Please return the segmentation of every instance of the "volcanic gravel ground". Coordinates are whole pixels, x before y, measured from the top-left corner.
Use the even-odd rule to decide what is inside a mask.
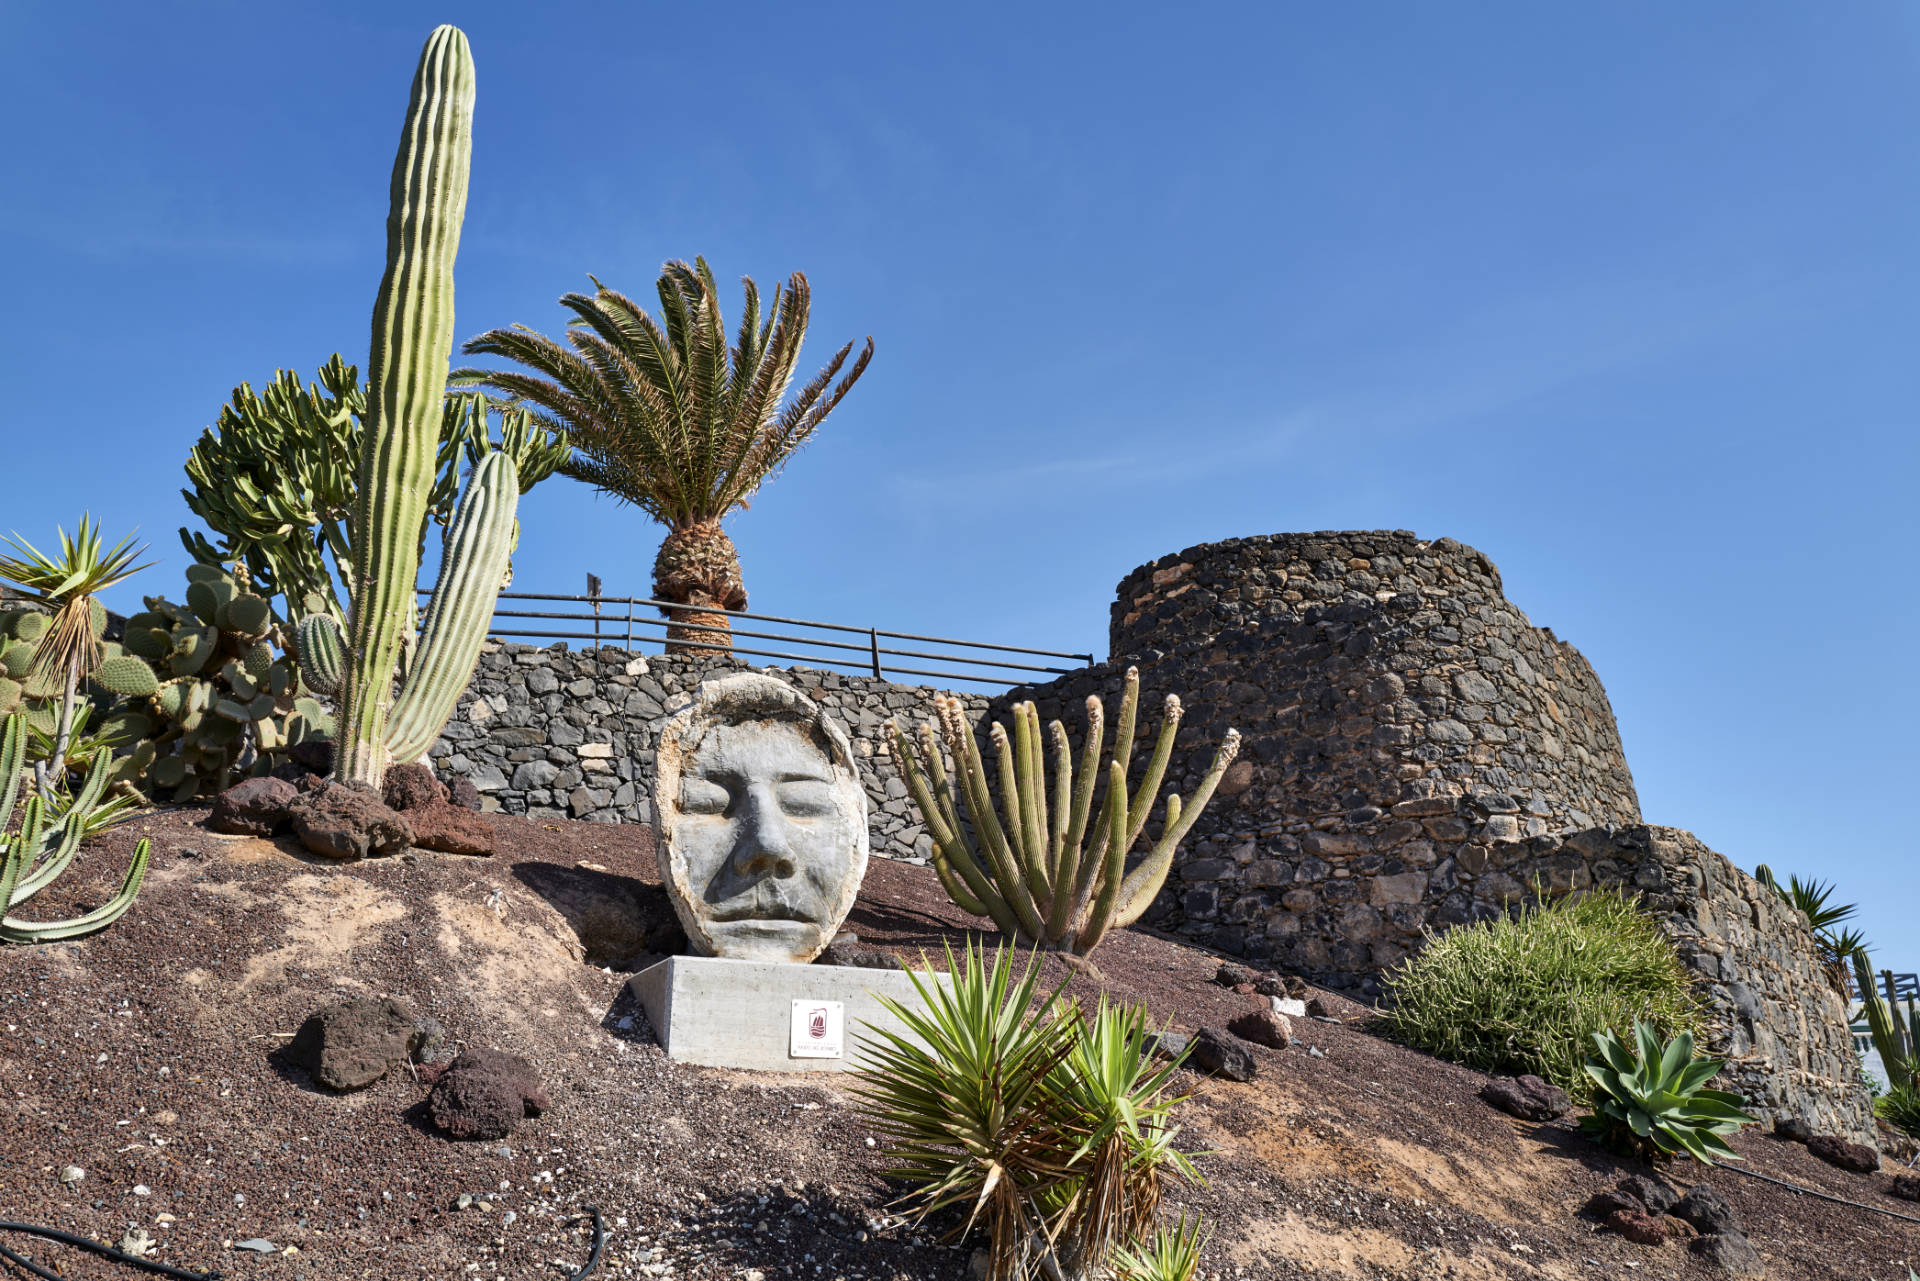
[[[133,1227],[160,1242],[155,1258],[236,1277],[335,1278],[569,1277],[586,1262],[591,1234],[583,1209],[599,1206],[609,1235],[597,1276],[784,1281],[940,1281],[965,1277],[971,1246],[939,1243],[950,1221],[916,1229],[886,1210],[903,1189],[882,1178],[883,1157],[840,1077],[732,1072],[670,1064],[622,984],[672,921],[644,828],[493,817],[502,852],[490,860],[423,854],[343,866],[314,862],[288,842],[218,837],[200,827],[204,808],[154,811],[98,840],[27,916],[67,916],[110,895],[137,836],[154,839],[153,868],[137,907],[110,930],[82,942],[0,952],[0,1215],[117,1242]],[[1339,1022],[1295,1018],[1291,1049],[1253,1049],[1261,1074],[1251,1085],[1180,1077],[1198,1095],[1178,1114],[1207,1183],[1173,1191],[1170,1209],[1200,1209],[1213,1227],[1204,1273],[1223,1278],[1707,1277],[1683,1242],[1637,1247],[1578,1215],[1588,1197],[1642,1167],[1594,1149],[1567,1122],[1523,1125],[1478,1101],[1482,1077],[1369,1035],[1366,1009],[1321,993]],[[335,993],[402,994],[447,1026],[450,1047],[475,1044],[526,1055],[542,1073],[555,1106],[502,1141],[453,1143],[424,1123],[424,1088],[403,1069],[364,1092],[339,1096],[314,1085],[279,1053],[305,1014]],[[1724,1172],[1672,1166],[1679,1182],[1705,1177],[1736,1207],[1774,1278],[1904,1278],[1904,1261],[1920,1262],[1920,1226],[1826,1203]],[[1139,1002],[1182,1031],[1224,1022],[1264,1001],[1213,984],[1220,957],[1139,929],[1112,934],[1088,967],[1046,957],[1049,977]],[[949,904],[929,870],[875,860],[847,928],[910,961],[982,926]],[[1847,1175],[1768,1135],[1736,1140],[1754,1169],[1907,1214],[1916,1208],[1887,1194],[1891,1174]],[[75,1278],[134,1275],[66,1248],[9,1235],[6,1242]],[[273,1243],[271,1255],[237,1248],[255,1238]]]

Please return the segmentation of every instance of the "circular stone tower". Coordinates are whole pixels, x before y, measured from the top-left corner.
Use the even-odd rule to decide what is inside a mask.
[[[1425,541],[1404,530],[1271,535],[1200,545],[1142,566],[1121,581],[1112,613],[1109,663],[1006,697],[1038,700],[1043,714],[1083,723],[1079,704],[1089,692],[1112,698],[1126,666],[1139,666],[1144,694],[1178,693],[1189,707],[1172,776],[1183,791],[1192,786],[1228,726],[1239,728],[1247,744],[1194,831],[1148,920],[1239,954],[1270,959],[1338,986],[1375,991],[1378,973],[1403,957],[1424,928],[1468,920],[1505,892],[1500,868],[1524,860],[1530,838],[1640,821],[1637,800],[1605,689],[1584,658],[1505,599],[1497,569],[1485,555],[1452,539]],[[1142,733],[1158,728],[1157,707],[1143,703]]]

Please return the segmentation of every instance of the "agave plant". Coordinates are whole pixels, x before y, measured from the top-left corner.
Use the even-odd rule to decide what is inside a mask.
[[[1722,1061],[1695,1057],[1692,1033],[1683,1032],[1663,1046],[1655,1028],[1644,1021],[1635,1022],[1635,1048],[1629,1049],[1613,1031],[1593,1035],[1599,1053],[1584,1068],[1594,1083],[1594,1110],[1581,1123],[1582,1129],[1605,1146],[1624,1154],[1662,1160],[1682,1150],[1707,1166],[1719,1159],[1743,1159],[1721,1138],[1757,1120],[1742,1110],[1738,1095],[1704,1088],[1723,1065]]]
[[[993,1281],[1075,1281],[1104,1274],[1116,1249],[1152,1222],[1164,1178],[1198,1179],[1187,1156],[1173,1149],[1169,1112],[1181,1101],[1166,1089],[1177,1062],[1154,1063],[1144,1012],[1102,1004],[1089,1019],[1054,992],[1041,994],[1037,963],[1015,981],[1010,949],[1000,949],[990,966],[982,949],[970,946],[958,964],[948,951],[949,985],[919,971],[911,972],[923,1009],[880,998],[906,1026],[905,1034],[877,1028],[861,1035],[860,1094],[864,1110],[889,1142],[890,1174],[915,1185],[905,1201],[920,1220],[951,1207],[966,1214],[947,1239],[958,1240],[978,1225],[985,1226]]]
[[[111,768],[108,751],[97,751],[79,794],[63,804],[50,804],[46,794],[31,796],[25,804],[17,832],[0,836],[0,943],[27,944],[68,940],[86,936],[110,925],[133,905],[147,871],[150,846],[146,838],[139,841],[120,890],[104,905],[72,919],[48,922],[21,921],[7,914],[45,889],[70,866],[86,836],[124,815],[127,799],[101,804]],[[15,713],[0,724],[0,830],[11,817],[25,763],[28,732],[24,717]]]
[[[79,682],[100,664],[101,652],[96,629],[97,594],[147,566],[136,562],[144,547],[134,548],[130,537],[107,549],[99,526],[84,514],[73,537],[59,529],[60,548],[56,554],[43,553],[16,535],[6,540],[12,551],[0,556],[0,578],[29,594],[51,612],[50,626],[38,640],[29,676],[52,688],[59,698],[56,729],[49,757],[34,764],[36,786],[45,795],[64,785],[74,716],[79,702]]]
[[[1206,1239],[1200,1216],[1196,1214],[1190,1221],[1184,1213],[1175,1224],[1160,1228],[1149,1238],[1130,1247],[1117,1250],[1114,1256],[1115,1281],[1191,1281],[1197,1273],[1200,1255]]]

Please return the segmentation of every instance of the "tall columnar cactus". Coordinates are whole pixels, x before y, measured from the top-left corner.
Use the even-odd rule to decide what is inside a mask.
[[[417,651],[385,723],[378,747],[384,761],[401,763],[421,759],[440,734],[472,672],[512,550],[518,485],[516,464],[508,453],[497,449],[484,455],[473,473],[445,539],[440,570]],[[314,614],[300,623],[298,647],[303,679],[311,689],[332,696],[350,676],[339,631],[329,616]]]
[[[1858,948],[1851,954],[1857,986],[1875,1048],[1879,1054],[1891,1085],[1897,1087],[1920,1088],[1920,1018],[1914,1002],[1908,1000],[1904,1014],[1896,1000],[1890,971],[1886,975],[1886,993],[1884,999],[1877,993],[1870,958],[1865,948]]]
[[[1003,933],[1046,947],[1086,956],[1112,927],[1135,923],[1164,885],[1177,847],[1202,812],[1239,748],[1239,732],[1229,729],[1190,802],[1169,792],[1161,832],[1147,856],[1129,872],[1126,858],[1141,836],[1167,769],[1183,711],[1179,698],[1169,695],[1155,751],[1137,788],[1129,794],[1127,776],[1134,744],[1139,691],[1138,669],[1129,668],[1110,758],[1102,769],[1104,712],[1098,697],[1087,698],[1088,727],[1077,776],[1065,726],[1051,722],[1054,784],[1049,796],[1038,711],[1031,701],[1014,706],[1012,731],[996,722],[989,733],[996,757],[1001,812],[993,806],[988,769],[958,700],[943,695],[936,701],[941,730],[922,724],[918,753],[896,722],[887,723],[905,780],[934,842],[933,864],[952,900],[967,911],[992,918]],[[948,776],[938,740],[943,739],[955,763],[956,782]],[[1105,796],[1095,804],[1096,783],[1104,775]]]
[[[121,888],[107,903],[78,917],[60,921],[30,922],[5,915],[49,886],[72,862],[91,825],[97,826],[106,807],[100,803],[111,772],[110,753],[104,748],[95,753],[84,785],[56,822],[51,822],[46,798],[37,794],[26,801],[17,831],[5,832],[18,794],[19,781],[26,762],[28,730],[25,718],[15,713],[0,722],[0,943],[26,944],[66,940],[85,936],[112,924],[133,905],[147,871],[149,840],[139,840]]]
[[[391,181],[387,260],[373,315],[370,355],[371,390],[359,469],[345,681],[336,752],[336,778],[378,786],[390,761],[389,722],[393,714],[395,673],[414,623],[417,540],[436,473],[436,453],[453,332],[453,270],[467,195],[475,82],[468,41],[457,28],[442,25],[428,38],[417,70]],[[490,608],[499,580],[483,587]],[[479,486],[470,482],[468,502]]]

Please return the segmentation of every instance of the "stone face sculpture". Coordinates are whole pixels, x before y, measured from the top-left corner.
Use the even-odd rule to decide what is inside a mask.
[[[703,954],[736,959],[809,962],[830,943],[858,893],[868,859],[867,803],[847,737],[810,698],[778,678],[743,671],[702,683],[690,702],[675,710],[659,733],[652,795],[655,838],[664,883],[688,937]]]

